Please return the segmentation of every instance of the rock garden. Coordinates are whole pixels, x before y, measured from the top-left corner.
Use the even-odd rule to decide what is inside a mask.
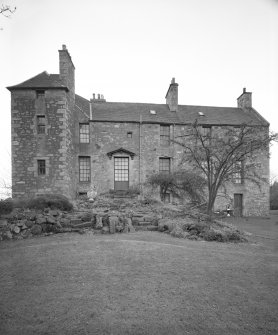
[[[93,203],[86,198],[77,200],[71,203],[64,196],[51,195],[20,201],[8,200],[0,201],[0,241],[7,240],[15,240],[44,235],[49,235],[61,233],[75,233],[84,234],[89,232],[95,234],[133,233],[137,231],[156,231],[168,234],[174,237],[198,240],[225,242],[242,242],[247,240],[245,234],[230,224],[217,220],[208,221],[206,215],[181,206],[166,204],[153,200],[149,201],[132,198],[114,198],[102,196],[97,197]]]

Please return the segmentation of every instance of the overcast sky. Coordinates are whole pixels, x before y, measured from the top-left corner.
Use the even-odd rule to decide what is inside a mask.
[[[102,93],[108,101],[165,103],[165,95],[172,77],[179,83],[179,104],[192,105],[225,106],[231,107],[236,106],[236,100],[244,87],[253,93],[253,107],[270,122],[272,130],[278,131],[278,0],[78,0],[3,0],[3,2],[17,7],[16,13],[9,19],[0,17],[0,33],[1,45],[0,62],[1,66],[0,85],[1,120],[0,125],[0,176],[8,179],[10,174],[10,92],[4,87],[17,84],[28,79],[45,70],[51,73],[58,73],[58,50],[65,43],[76,67],[76,92],[89,100],[93,93]],[[278,146],[272,147],[271,174],[278,176]]]

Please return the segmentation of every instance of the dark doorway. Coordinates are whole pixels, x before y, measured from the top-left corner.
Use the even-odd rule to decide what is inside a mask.
[[[243,212],[243,195],[241,194],[234,194],[234,216],[238,217],[242,216]]]
[[[121,191],[128,190],[129,186],[129,158],[127,157],[115,157],[114,160],[114,189],[117,191]]]

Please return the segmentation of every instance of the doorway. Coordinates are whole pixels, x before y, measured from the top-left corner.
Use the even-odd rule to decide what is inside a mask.
[[[234,216],[238,217],[242,216],[243,212],[243,194],[234,194]]]
[[[128,190],[129,186],[129,158],[127,157],[114,157],[114,189],[117,191],[123,191]]]

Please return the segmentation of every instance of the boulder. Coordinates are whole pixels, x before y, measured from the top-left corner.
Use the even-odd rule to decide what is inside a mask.
[[[56,219],[52,216],[48,216],[47,219],[47,223],[51,224],[55,224],[56,223]]]
[[[50,210],[49,213],[49,215],[56,217],[59,216],[59,211],[57,210]]]
[[[98,213],[96,216],[96,223],[95,228],[97,229],[101,229],[103,226],[102,219],[102,215],[101,217]]]
[[[119,222],[119,220],[117,216],[110,216],[109,219],[109,230],[111,234],[114,234],[116,231],[116,226],[118,226]]]
[[[36,224],[39,225],[45,223],[47,223],[47,217],[43,215],[39,214],[36,216]]]
[[[38,224],[34,224],[36,225],[33,225],[31,229],[31,233],[34,235],[38,235],[42,233],[42,229],[41,225]]]
[[[13,239],[13,236],[11,232],[9,231],[7,231],[3,233],[2,236],[3,240],[9,240]]]
[[[31,228],[35,223],[35,222],[31,220],[27,220],[25,224],[27,228]]]
[[[20,232],[20,228],[17,226],[16,225],[13,229],[13,232],[17,234],[21,233]]]
[[[26,224],[27,220],[25,219],[21,220],[18,220],[16,223],[17,226],[20,227],[21,227]]]
[[[136,232],[135,228],[133,227],[131,218],[126,218],[126,221],[125,226],[123,232],[125,233],[129,232],[133,233],[131,232]]]
[[[8,226],[8,221],[5,219],[0,219],[0,228]]]
[[[21,235],[24,239],[29,237],[33,235],[32,234],[30,230],[31,229],[28,229],[24,230],[21,234]]]
[[[59,221],[62,226],[62,227],[66,227],[70,226],[70,219],[66,218],[61,218]]]
[[[104,226],[101,230],[103,234],[108,234],[109,232],[109,227],[108,226]]]

